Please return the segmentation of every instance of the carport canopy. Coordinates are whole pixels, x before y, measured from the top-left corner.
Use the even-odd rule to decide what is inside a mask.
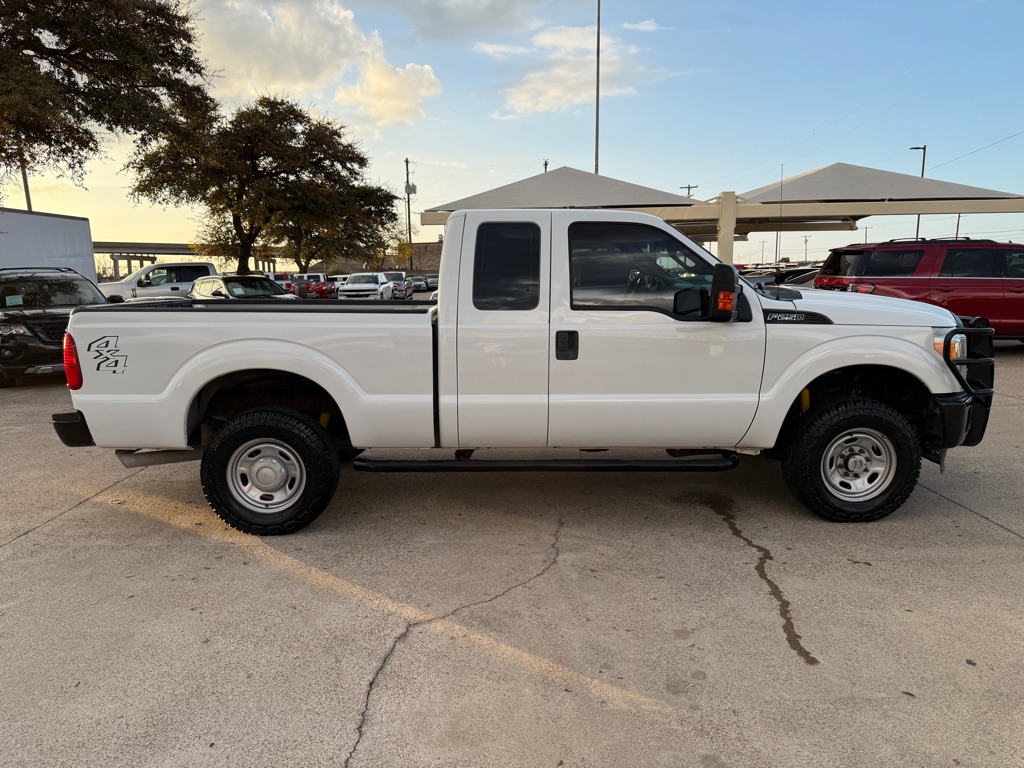
[[[752,232],[835,230],[855,230],[860,219],[874,215],[1005,213],[1024,213],[1024,196],[1016,194],[842,163],[836,163],[737,195],[731,191],[705,202],[565,167],[427,210],[421,217],[422,224],[444,224],[450,212],[461,209],[506,208],[607,208],[645,212],[658,216],[697,241],[719,241],[718,257],[725,262],[733,262],[733,240],[744,239]]]

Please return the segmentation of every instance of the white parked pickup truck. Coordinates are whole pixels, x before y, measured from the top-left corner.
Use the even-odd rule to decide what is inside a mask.
[[[868,295],[770,287],[755,290],[727,266],[656,217],[630,212],[567,210],[481,210],[456,212],[447,224],[440,276],[440,304],[189,302],[76,308],[66,337],[65,365],[75,410],[52,415],[55,428],[65,445],[112,447],[127,466],[200,458],[202,487],[213,509],[232,527],[261,535],[296,531],[317,517],[335,495],[341,460],[365,471],[470,471],[537,470],[685,471],[730,469],[742,454],[766,452],[780,459],[785,481],[802,504],[830,521],[876,520],[898,509],[915,487],[922,457],[941,463],[948,448],[980,443],[988,421],[994,372],[990,328],[977,327],[936,306]],[[571,457],[513,461],[472,457],[477,448],[564,448]],[[455,454],[428,461],[381,460],[357,454],[382,447],[434,448]],[[592,449],[640,446],[667,449],[667,457],[638,461],[593,458]]]

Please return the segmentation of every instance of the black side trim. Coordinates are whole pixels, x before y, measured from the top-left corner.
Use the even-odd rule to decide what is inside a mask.
[[[52,413],[51,418],[53,426],[58,436],[65,445],[71,447],[87,447],[95,445],[84,416],[80,411],[75,411]]]
[[[803,324],[834,324],[832,320],[826,316],[819,313],[793,310],[774,310],[764,309],[765,324],[784,324],[788,325]]]
[[[672,472],[723,471],[735,468],[738,464],[737,454],[726,451],[707,451],[708,455],[717,455],[721,458],[633,461],[625,460],[565,459],[535,460],[446,460],[428,461],[356,459],[351,463],[354,470],[383,473],[410,472],[488,472],[563,471],[646,472]]]

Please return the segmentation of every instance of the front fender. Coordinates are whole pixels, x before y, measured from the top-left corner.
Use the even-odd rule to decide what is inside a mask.
[[[774,445],[791,406],[805,387],[820,376],[849,367],[867,365],[893,368],[913,376],[934,394],[959,392],[961,388],[940,357],[924,343],[931,344],[932,329],[908,328],[904,336],[892,336],[893,329],[878,329],[873,335],[871,329],[852,328],[849,336],[822,340],[787,363],[785,352],[792,340],[769,338],[766,365],[758,409],[751,425],[737,447],[756,449],[768,448]],[[837,326],[821,326],[834,332]]]

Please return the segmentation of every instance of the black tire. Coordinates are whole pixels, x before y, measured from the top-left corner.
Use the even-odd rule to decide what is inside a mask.
[[[229,525],[244,532],[259,535],[281,535],[299,530],[317,518],[331,501],[338,484],[340,465],[334,445],[327,433],[314,419],[291,409],[274,408],[246,412],[237,416],[220,429],[204,452],[201,468],[202,487],[210,506]],[[260,471],[266,482],[257,486],[257,478],[249,476]]]
[[[891,514],[903,504],[915,488],[920,472],[921,457],[920,448],[914,429],[902,415],[887,405],[868,399],[846,399],[825,404],[800,417],[783,451],[782,468],[785,481],[796,498],[809,509],[827,520],[838,522],[864,522],[876,520]]]

